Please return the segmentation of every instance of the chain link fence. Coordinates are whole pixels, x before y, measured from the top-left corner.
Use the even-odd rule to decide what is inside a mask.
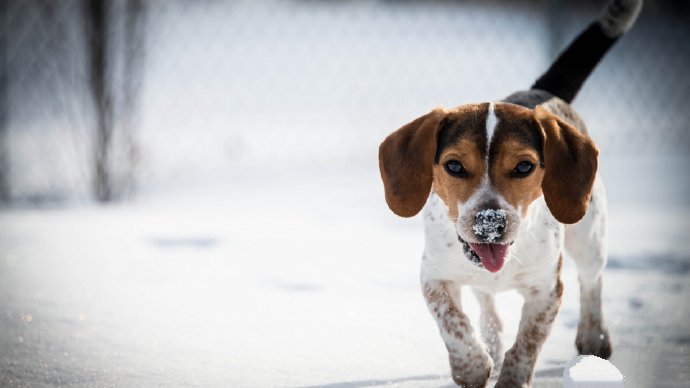
[[[464,103],[498,99],[528,86],[546,69],[559,50],[597,15],[605,1],[285,1],[194,1],[2,0],[2,75],[0,116],[0,193],[6,199],[41,203],[54,201],[123,198],[138,190],[223,178],[246,168],[268,167],[278,169],[306,168],[315,163],[346,165],[375,164],[377,143],[389,132],[438,105],[452,106]],[[648,0],[637,25],[615,46],[585,85],[575,102],[605,156],[638,153],[686,153],[690,147],[689,122],[690,79],[687,68],[690,63],[690,9],[681,2]],[[110,196],[97,192],[102,178],[109,184]],[[108,175],[99,177],[99,160]],[[104,154],[103,128],[107,129]]]

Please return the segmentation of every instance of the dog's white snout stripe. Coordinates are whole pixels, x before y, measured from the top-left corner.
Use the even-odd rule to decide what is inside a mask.
[[[495,107],[494,102],[490,102],[487,115],[486,122],[487,146],[487,158],[488,154],[489,147],[495,131],[495,129],[498,123],[498,119],[495,112]]]

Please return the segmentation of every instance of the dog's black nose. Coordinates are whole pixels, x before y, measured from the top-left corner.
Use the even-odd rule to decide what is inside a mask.
[[[501,209],[485,209],[477,213],[475,217],[475,224],[472,228],[476,236],[488,243],[493,243],[502,236],[506,226],[506,218],[505,211]]]

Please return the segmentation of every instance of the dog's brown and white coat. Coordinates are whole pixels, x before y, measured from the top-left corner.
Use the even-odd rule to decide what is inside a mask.
[[[529,91],[518,92],[499,102],[463,105],[452,109],[438,108],[404,126],[389,136],[380,146],[380,167],[388,205],[394,213],[408,218],[422,211],[425,228],[425,246],[421,272],[423,294],[448,350],[452,377],[461,386],[484,387],[493,371],[499,371],[497,387],[530,387],[537,357],[559,309],[562,290],[560,275],[564,250],[573,257],[579,272],[581,312],[576,341],[578,352],[608,358],[611,353],[610,338],[602,317],[601,297],[602,273],[606,260],[606,200],[603,184],[597,174],[598,150],[588,135],[583,121],[568,104],[606,50],[629,28],[639,12],[641,0],[613,0],[603,15],[579,36]],[[525,299],[516,341],[505,354],[501,342],[501,323],[494,306],[493,293],[515,288]],[[470,286],[481,304],[481,340],[475,333],[461,307],[460,288]]]

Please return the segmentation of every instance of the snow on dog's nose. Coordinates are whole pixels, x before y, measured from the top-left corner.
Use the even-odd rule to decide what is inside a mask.
[[[493,243],[502,236],[506,226],[506,212],[502,209],[486,209],[477,213],[475,217],[475,225],[471,226],[474,233],[479,239],[487,243]]]

